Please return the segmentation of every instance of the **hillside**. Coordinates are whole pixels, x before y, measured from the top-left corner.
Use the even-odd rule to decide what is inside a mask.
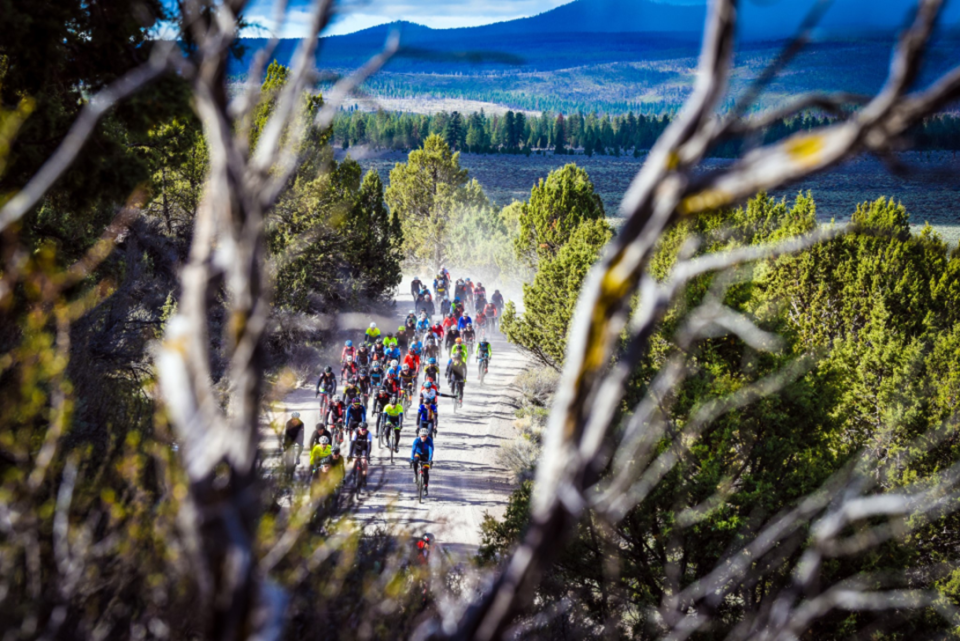
[[[385,70],[365,86],[371,95],[389,98],[447,98],[491,102],[518,109],[572,112],[578,110],[663,112],[677,108],[688,93],[696,64],[704,14],[704,6],[668,4],[651,0],[578,0],[536,16],[479,27],[452,29],[434,29],[402,22],[370,28],[353,34],[322,38],[319,66],[338,72],[356,68],[382,47],[389,31],[400,30],[402,49]],[[910,0],[889,0],[877,11],[865,0],[839,0],[824,14],[816,40],[800,55],[764,96],[763,106],[779,105],[784,96],[812,90],[866,92],[876,91],[886,74],[893,34],[906,17]],[[783,49],[784,38],[794,33],[812,3],[802,2],[744,3],[743,20],[732,89],[740,90]],[[930,56],[932,71],[942,70],[956,58],[959,40],[954,36],[960,5],[951,7]],[[231,74],[242,78],[250,56],[264,41],[247,38],[248,59],[234,63]],[[289,63],[298,41],[284,40],[274,55],[281,63]]]

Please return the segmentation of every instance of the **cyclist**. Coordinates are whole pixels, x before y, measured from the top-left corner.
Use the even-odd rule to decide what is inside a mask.
[[[385,350],[389,349],[397,346],[398,342],[392,333],[388,333],[386,337],[383,340]]]
[[[354,434],[352,439],[348,458],[352,459],[357,458],[361,458],[361,473],[365,482],[367,476],[369,455],[371,450],[372,440],[369,432],[367,423],[364,422],[359,425],[358,431]]]
[[[348,427],[351,430],[355,429],[360,423],[366,422],[366,409],[361,402],[360,397],[355,397],[350,400],[350,403],[345,412],[344,422]]]
[[[431,328],[430,333],[436,337],[438,341],[442,339],[445,331],[444,327],[441,321],[437,320]]]
[[[309,448],[311,452],[315,446],[319,443],[321,438],[325,436],[332,442],[332,434],[328,427],[323,423],[316,423],[314,431],[310,439]]]
[[[461,340],[460,336],[460,332],[455,326],[450,328],[447,332],[445,336],[445,347],[448,351],[452,351],[453,348],[458,340]]]
[[[496,308],[498,315],[502,313],[504,306],[504,300],[502,295],[498,289],[496,289],[491,297],[491,302]]]
[[[341,374],[341,378],[345,380],[355,376],[358,372],[358,368],[352,356],[347,356],[342,366]]]
[[[439,272],[433,282],[433,286],[434,292],[437,298],[443,298],[448,292],[448,281],[442,272]]]
[[[455,282],[454,290],[454,294],[455,298],[464,298],[466,293],[465,281],[461,278]]]
[[[451,302],[448,297],[444,296],[441,300],[440,305],[440,312],[441,316],[445,316],[450,313]]]
[[[335,375],[331,366],[327,366],[324,371],[320,376],[317,384],[315,396],[319,396],[320,392],[322,391],[331,396],[335,394],[337,386],[337,380]]]
[[[432,381],[436,383],[439,379],[439,367],[437,364],[437,360],[434,356],[428,359],[427,364],[424,368],[425,381]]]
[[[407,390],[407,394],[412,393],[416,383],[417,375],[415,370],[405,363],[402,367],[399,376],[402,389]]]
[[[460,355],[456,354],[448,362],[446,370],[446,378],[452,389],[456,391],[454,383],[458,382],[465,384],[467,377],[467,366],[465,360],[461,359]]]
[[[342,482],[346,474],[345,461],[341,454],[340,446],[333,446],[329,457],[329,462],[330,468],[328,473],[332,487],[338,487]]]
[[[385,349],[382,338],[378,338],[376,342],[372,348],[372,359],[375,361],[382,361],[385,357]]]
[[[361,369],[369,366],[372,361],[372,356],[369,348],[365,343],[358,348],[356,358],[355,356],[355,361]]]
[[[481,336],[485,335],[485,329],[487,325],[487,317],[483,311],[479,311],[474,319],[474,324],[480,332]]]
[[[411,465],[416,465],[417,460],[423,465],[422,471],[424,482],[424,494],[428,494],[429,474],[429,467],[433,462],[434,448],[433,443],[428,430],[422,428],[418,433],[418,438],[414,440],[411,452]]]
[[[477,358],[478,365],[481,370],[489,366],[489,363],[492,358],[492,346],[486,339],[482,339],[477,345],[475,353]],[[484,362],[484,361],[486,361],[486,366]]]
[[[430,331],[431,327],[429,319],[426,312],[421,312],[420,318],[417,322],[415,330],[418,335],[422,336],[426,334]]]
[[[399,395],[401,388],[397,373],[395,370],[387,371],[387,375],[381,387],[384,390],[391,396]]]
[[[451,306],[451,312],[454,318],[458,320],[463,315],[465,308],[463,303],[460,298],[455,297]]]
[[[468,354],[469,358],[469,347],[475,343],[476,339],[476,335],[472,324],[468,324],[464,329],[462,333],[462,338],[467,348]]]
[[[412,333],[416,326],[417,319],[417,315],[415,310],[410,310],[404,321],[404,326]]]
[[[412,370],[414,377],[418,376],[420,365],[420,357],[411,346],[403,360],[403,365],[408,366]]]
[[[384,421],[383,429],[392,429],[394,437],[392,447],[396,453],[399,451],[399,446],[400,434],[403,422],[403,406],[395,395],[383,409]],[[391,443],[388,439],[388,445]]]
[[[429,403],[436,402],[439,387],[434,381],[428,380],[421,386],[420,393],[420,403],[428,402]]]
[[[377,324],[375,322],[371,322],[368,328],[365,332],[365,339],[366,343],[370,344],[374,344],[376,340],[381,334],[381,330],[377,328]]]
[[[358,381],[358,376],[351,376],[343,390],[343,395],[347,404],[351,404],[356,399],[360,397],[361,391]]]
[[[370,384],[372,388],[378,388],[382,384],[385,375],[381,361],[374,361],[371,367],[369,375]]]
[[[346,406],[341,395],[337,395],[329,405],[326,421],[327,425],[335,425],[340,421],[344,420],[346,412]]]
[[[444,318],[442,325],[442,327],[445,333],[449,331],[452,328],[456,328],[457,321],[454,318],[452,313],[448,313]]]
[[[486,302],[486,291],[482,284],[478,282],[475,289],[474,294],[475,309],[482,309]]]
[[[413,334],[413,330],[409,329],[405,326],[400,326],[395,334],[397,343],[396,346],[401,350],[407,349],[411,335]]]
[[[434,302],[432,296],[428,291],[424,290],[424,299],[421,308],[429,317],[435,313],[435,309]]]
[[[402,357],[402,353],[399,347],[394,345],[385,350],[385,361],[390,362],[395,360],[399,361]]]
[[[458,329],[462,332],[467,326],[472,324],[473,320],[468,313],[465,312],[458,320]]]
[[[464,363],[469,359],[469,351],[462,338],[458,337],[455,341],[454,345],[450,353],[452,359],[459,357]]]
[[[294,447],[295,466],[299,467],[300,456],[303,449],[305,425],[300,419],[300,412],[292,412],[290,420],[286,423],[284,435],[284,442],[283,449],[285,451],[292,446]]]
[[[352,340],[347,340],[343,349],[341,353],[341,363],[345,362],[348,358],[352,359],[356,353]]]
[[[439,353],[439,347],[440,343],[438,337],[433,333],[431,332],[427,334],[423,348],[423,357],[428,358],[437,356]]]
[[[433,535],[429,533],[425,533],[421,539],[417,541],[417,547],[418,557],[422,565],[428,562],[431,549],[434,539]]]
[[[415,302],[418,298],[418,296],[424,288],[424,284],[419,276],[415,276],[411,283],[410,288],[411,294]]]
[[[417,419],[417,425],[419,429],[425,429],[430,430],[432,426],[432,433],[436,434],[438,430],[436,425],[437,411],[436,402],[422,401],[419,407]]]
[[[372,387],[371,379],[368,372],[365,368],[361,368],[358,373],[357,380],[357,384],[360,389],[361,396],[364,403],[365,404],[371,393]]]
[[[474,300],[474,284],[472,283],[470,278],[466,278],[465,287],[465,294],[464,299],[472,304]]]
[[[312,448],[310,456],[310,466],[315,477],[319,469],[320,461],[331,455],[332,449],[330,444],[331,440],[328,436],[324,436],[319,439],[318,444]]]

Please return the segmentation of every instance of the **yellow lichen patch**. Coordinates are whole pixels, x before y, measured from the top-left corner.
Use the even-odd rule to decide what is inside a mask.
[[[683,215],[689,215],[699,213],[716,209],[728,204],[732,201],[732,195],[722,190],[707,190],[687,197],[682,200],[678,207],[678,211]]]
[[[680,158],[679,154],[675,151],[671,151],[667,156],[666,167],[669,171],[674,171],[679,165]]]
[[[817,134],[802,135],[791,138],[784,143],[784,147],[788,155],[802,166],[807,167],[815,165],[820,161],[820,156],[824,146],[824,139],[823,135]]]

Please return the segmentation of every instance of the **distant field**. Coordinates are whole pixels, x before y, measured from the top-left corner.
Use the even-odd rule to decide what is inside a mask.
[[[813,177],[775,195],[791,197],[799,191],[812,191],[817,203],[819,220],[848,220],[858,203],[884,196],[896,198],[906,206],[913,222],[919,225],[928,222],[955,243],[960,236],[960,160],[951,153],[910,153],[901,155],[902,162],[913,170],[908,176],[894,176],[887,172],[883,164],[872,158],[864,158],[848,163],[833,171]],[[619,203],[631,180],[643,162],[629,157],[543,156],[485,155],[463,154],[460,162],[483,186],[488,196],[499,205],[505,205],[515,199],[527,199],[533,185],[552,170],[573,161],[586,169],[603,201],[609,216],[615,219]],[[363,167],[376,169],[386,183],[389,179],[389,171],[395,163],[407,160],[403,153],[389,153],[359,159]],[[706,162],[706,168],[718,167],[729,161],[713,160]]]
[[[386,111],[425,114],[431,115],[442,112],[450,113],[457,111],[463,114],[476,113],[482,111],[487,115],[504,115],[510,108],[496,103],[452,98],[433,98],[420,97],[416,98],[381,98],[366,100],[346,101],[345,106],[356,106],[362,110],[371,111],[382,109]],[[521,110],[528,116],[539,116],[541,111]]]

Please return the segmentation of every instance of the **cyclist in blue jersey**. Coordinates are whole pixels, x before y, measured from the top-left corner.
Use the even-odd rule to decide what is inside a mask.
[[[424,479],[424,494],[428,494],[429,476],[429,467],[433,465],[434,446],[428,430],[421,429],[417,438],[414,440],[411,452],[411,465],[415,466],[418,461],[424,466],[422,471]]]

